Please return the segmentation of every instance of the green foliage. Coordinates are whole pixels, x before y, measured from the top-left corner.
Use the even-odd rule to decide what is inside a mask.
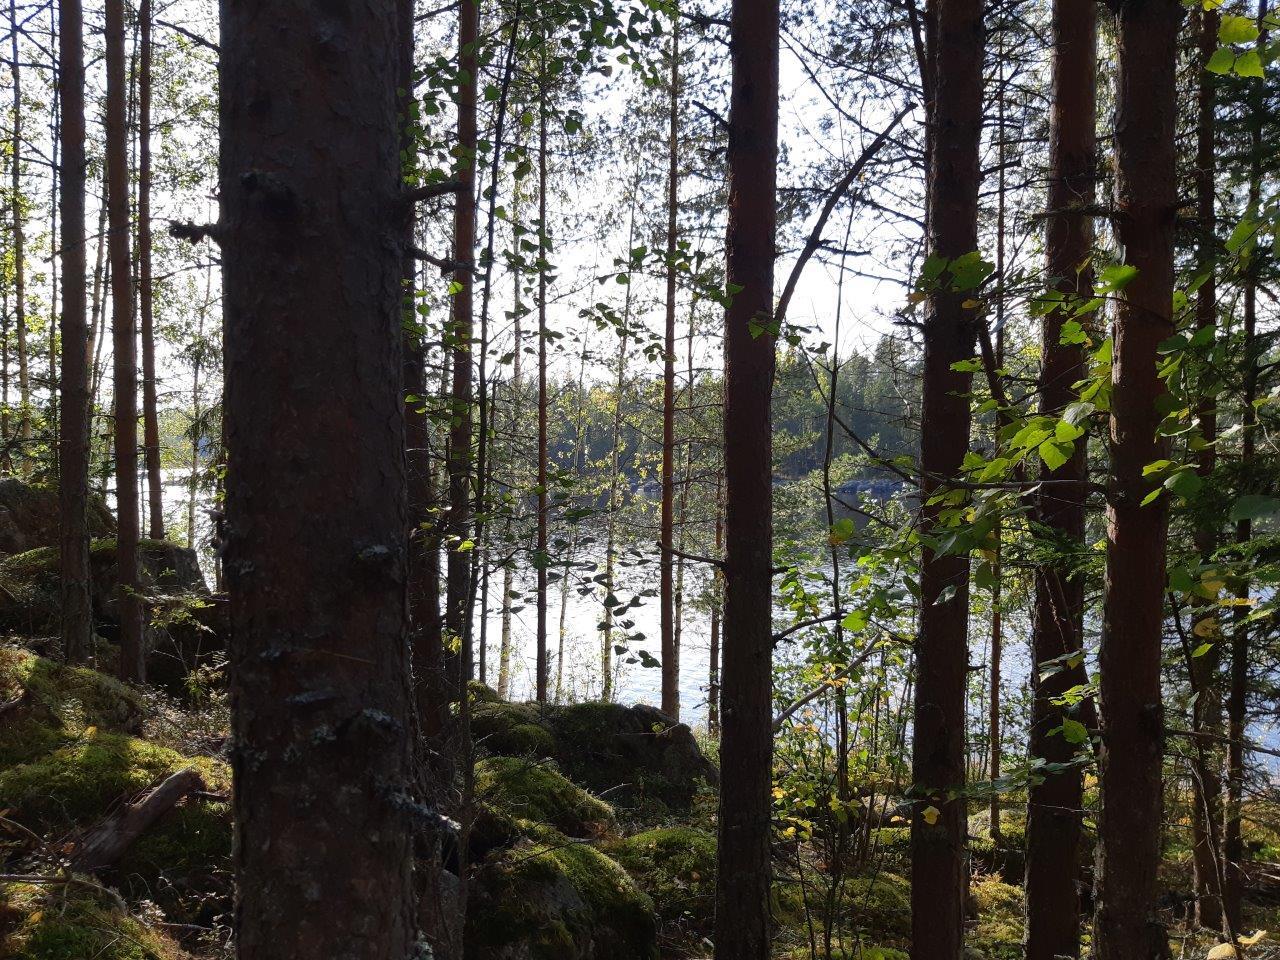
[[[112,900],[89,886],[74,883],[64,886],[45,887],[28,884],[8,883],[0,887],[0,927],[6,931],[0,939],[0,955],[9,960],[181,960],[187,955],[162,933],[132,917],[123,914]]]
[[[588,793],[546,764],[515,757],[489,757],[476,764],[476,788],[478,796],[496,809],[516,819],[551,825],[569,836],[578,837],[597,836],[614,824],[614,813],[609,805]]]

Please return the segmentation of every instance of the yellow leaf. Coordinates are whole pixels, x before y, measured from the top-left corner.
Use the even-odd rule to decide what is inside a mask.
[[[1236,956],[1236,951],[1234,945],[1227,943],[1221,943],[1212,948],[1207,955],[1206,960],[1230,960]]]
[[[86,738],[91,738],[95,736],[97,732],[97,727],[92,725],[85,728],[83,735]]]
[[[1211,617],[1207,617],[1196,622],[1193,629],[1193,633],[1198,637],[1208,637],[1218,635],[1218,623],[1216,618]]]
[[[940,816],[940,811],[935,806],[930,806],[923,809],[921,814],[926,823],[931,826],[936,824]]]
[[[1239,937],[1238,940],[1241,945],[1248,946],[1252,946],[1258,943],[1266,936],[1267,932],[1265,929],[1260,929],[1251,935]]]
[[[42,911],[36,911],[28,916],[27,923],[33,925],[39,923],[42,917]]]

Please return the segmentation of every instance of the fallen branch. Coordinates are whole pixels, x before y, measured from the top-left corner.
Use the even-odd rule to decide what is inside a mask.
[[[78,871],[95,872],[108,868],[115,864],[141,835],[181,800],[193,791],[204,790],[205,785],[198,771],[193,768],[186,768],[167,777],[136,800],[125,806],[89,832],[81,841],[72,857],[72,867]]]

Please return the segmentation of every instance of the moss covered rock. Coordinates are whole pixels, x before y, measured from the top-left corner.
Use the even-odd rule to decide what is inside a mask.
[[[567,779],[549,765],[518,757],[490,757],[479,762],[476,767],[476,792],[481,800],[495,810],[515,820],[548,825],[571,837],[588,837],[600,835],[614,823],[614,815],[610,806]]]
[[[705,935],[714,927],[714,904],[717,848],[715,836],[705,831],[686,827],[665,827],[640,833],[611,844],[607,850],[633,877],[641,888],[654,902],[659,918],[665,926],[689,933]]]
[[[88,886],[76,884],[54,887],[10,883],[0,886],[0,958],[7,960],[184,960],[189,956],[161,932],[123,913],[110,898]]]
[[[591,702],[562,706],[482,702],[474,706],[472,724],[477,741],[489,754],[553,758],[571,779],[622,804],[631,805],[654,799],[679,810],[688,808],[701,782],[716,783],[719,772],[702,754],[690,729],[649,706]]]
[[[60,533],[59,488],[54,484],[28,484],[14,478],[0,479],[0,554],[16,554],[41,546],[52,546],[58,544]],[[103,499],[97,495],[91,495],[87,501],[86,519],[91,537],[108,537],[115,533],[116,523]]]
[[[126,733],[136,732],[141,723],[144,707],[140,697],[130,688],[94,670],[67,666],[17,648],[0,648],[0,698],[10,705],[0,716],[0,767],[7,767],[34,759],[69,743],[90,728]]]
[[[592,846],[549,834],[539,841],[525,840],[480,866],[476,876],[474,898],[468,910],[468,925],[465,938],[467,960],[653,960],[657,955],[655,918],[652,903],[618,864]]]

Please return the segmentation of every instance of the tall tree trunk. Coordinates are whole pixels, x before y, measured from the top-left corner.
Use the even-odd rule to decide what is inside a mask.
[[[127,159],[125,48],[123,0],[107,0],[105,25],[107,84],[106,153],[108,188],[109,259],[111,268],[114,420],[116,478],[118,607],[120,628],[120,677],[129,680],[144,680],[144,629],[138,570],[139,515],[138,480],[136,334],[134,322],[130,256],[129,174]]]
[[[537,478],[536,482],[537,512],[537,535],[535,561],[537,579],[536,594],[536,639],[535,696],[538,703],[545,703],[548,695],[547,603],[548,595],[548,534],[547,457],[548,453],[547,336],[547,260],[549,249],[547,225],[548,147],[546,77],[541,77],[539,95],[539,134],[538,157],[539,197],[538,244],[538,287],[537,304],[538,326],[537,417]]]
[[[62,353],[59,461],[61,631],[65,659],[73,664],[83,661],[90,649],[92,634],[90,587],[89,534],[86,517],[89,476],[89,348],[86,312],[86,252],[85,247],[86,137],[84,89],[85,84],[83,12],[80,0],[59,0],[59,99],[61,107],[61,146],[62,180],[61,202],[62,312],[60,323]]]
[[[332,956],[378,960],[409,956],[414,942],[411,815],[410,684],[407,637],[406,490],[400,341],[403,265],[397,83],[398,31],[395,0],[369,0],[351,11],[297,0],[277,0],[266,18],[259,2],[228,0],[222,4],[221,162],[228,470],[225,570],[231,599],[238,954],[242,960],[298,960]]]
[[[1095,123],[1096,117],[1097,9],[1093,0],[1054,0],[1049,203],[1051,214],[1046,227],[1046,271],[1053,288],[1072,300],[1091,295],[1092,272],[1087,266],[1093,246],[1093,224],[1085,209],[1095,200],[1097,171]],[[1079,767],[1069,766],[1032,782],[1028,790],[1025,885],[1027,907],[1026,960],[1046,960],[1079,956],[1080,906],[1077,885],[1080,877],[1083,780]],[[1083,649],[1083,580],[1070,576],[1074,558],[1065,555],[1035,568],[1032,643],[1033,659],[1037,666]],[[1030,755],[1059,765],[1072,760],[1078,748],[1059,733],[1067,714],[1058,701],[1067,690],[1086,681],[1082,659],[1074,669],[1061,662],[1052,670],[1033,669]],[[1039,520],[1065,545],[1084,550],[1086,483],[1086,440],[1079,439],[1069,460],[1051,475],[1057,482],[1040,490],[1035,503]],[[1044,315],[1041,327],[1040,411],[1055,417],[1076,397],[1072,386],[1086,375],[1082,347],[1061,342],[1061,328],[1071,311],[1056,310]]]
[[[720,734],[721,621],[723,594],[723,571],[717,567],[712,574],[712,592],[709,630],[708,691],[708,733],[713,738],[718,738]],[[723,488],[721,478],[717,476],[714,508],[715,512],[714,526],[715,556],[719,557],[723,548],[724,530]]]
[[[138,165],[138,238],[140,329],[142,348],[143,426],[143,444],[148,493],[149,536],[157,541],[165,538],[157,401],[153,282],[152,277],[152,234],[151,211],[152,175],[151,143],[152,127],[152,0],[142,0],[138,11],[141,49],[140,55],[138,107],[139,129]]]
[[[1250,643],[1245,608],[1241,608],[1234,622],[1231,644],[1231,662],[1227,704],[1227,787],[1224,808],[1223,852],[1225,861],[1224,912],[1227,929],[1239,931],[1245,877],[1242,868],[1244,854],[1241,823],[1246,758],[1244,739],[1246,733]],[[1249,258],[1244,274],[1242,314],[1244,341],[1244,387],[1242,401],[1242,426],[1241,461],[1247,472],[1256,455],[1257,410],[1255,405],[1258,389],[1260,350],[1256,333],[1257,309],[1257,254]],[[1248,197],[1250,210],[1257,210],[1261,199],[1264,107],[1262,84],[1251,83],[1249,90],[1249,159]],[[1256,15],[1260,32],[1255,48],[1261,56],[1269,35],[1263,27],[1268,9],[1267,0],[1258,0]],[[1252,535],[1252,521],[1246,517],[1236,523],[1235,537],[1237,544],[1247,544]],[[1239,588],[1242,596],[1249,595],[1246,583]]]
[[[454,227],[454,288],[450,339],[453,344],[453,374],[449,457],[449,534],[445,614],[447,682],[455,695],[460,697],[472,670],[469,643],[469,631],[472,557],[459,547],[470,536],[473,403],[473,295],[475,270],[477,122],[477,54],[480,0],[462,0],[458,6],[459,58],[457,176],[461,186],[456,195]]]
[[[677,289],[676,260],[678,221],[679,14],[673,16],[669,81],[666,263],[666,290],[665,311],[660,525],[661,547],[660,570],[661,704],[663,712],[678,720],[680,707],[678,650],[676,646],[674,619],[673,552],[674,546],[675,372],[675,322]]]
[[[9,9],[11,29],[11,75],[13,100],[11,178],[12,253],[14,262],[14,313],[17,349],[19,396],[20,402],[19,436],[24,441],[31,440],[31,403],[27,338],[25,238],[25,217],[23,207],[21,160],[23,153],[23,108],[22,80],[18,39],[20,33],[15,0],[10,0]],[[23,462],[30,453],[23,447],[22,454]]]
[[[1162,805],[1163,706],[1160,680],[1164,605],[1167,508],[1164,494],[1145,506],[1141,504],[1153,484],[1142,468],[1163,456],[1166,445],[1155,434],[1161,418],[1156,404],[1165,387],[1157,372],[1158,345],[1172,333],[1173,231],[1176,204],[1175,97],[1176,40],[1183,10],[1177,0],[1143,0],[1122,5],[1119,12],[1115,184],[1118,235],[1126,264],[1138,270],[1118,300],[1115,320],[1104,620],[1099,660],[1101,705],[1105,720],[1099,764],[1102,809],[1099,821],[1094,949],[1097,960],[1139,960],[1168,954],[1167,940],[1156,913],[1156,885]]]
[[[779,19],[778,0],[733,0],[731,18],[731,92],[727,162],[729,185],[725,278],[736,291],[726,311],[724,438],[726,510],[722,765],[735,774],[723,781],[720,802],[715,944],[715,960],[765,960],[770,954],[772,719],[772,435],[770,402],[775,368],[775,337],[770,329],[774,312],[773,282],[776,251],[776,197]]]
[[[1205,277],[1196,296],[1196,330],[1215,331],[1217,306],[1215,269],[1216,247],[1216,174],[1215,141],[1216,75],[1204,68],[1218,47],[1219,12],[1215,9],[1198,11],[1199,82],[1197,101],[1197,144],[1195,177],[1199,233],[1196,256],[1198,272]],[[1192,752],[1192,815],[1195,918],[1198,924],[1214,930],[1222,928],[1221,854],[1218,841],[1221,812],[1220,748],[1198,739]],[[1193,632],[1197,637],[1212,633],[1209,651],[1188,662],[1195,696],[1192,712],[1192,730],[1221,736],[1220,639],[1212,606],[1206,606]],[[1196,454],[1197,470],[1206,482],[1210,481],[1216,464],[1216,395],[1201,396],[1197,420],[1205,446]],[[1218,530],[1214,522],[1200,522],[1196,531],[1196,550],[1206,562],[1218,547]]]
[[[911,825],[912,877],[912,941],[916,956],[952,960],[961,956],[965,891],[966,804],[963,795],[969,565],[966,555],[939,553],[925,545],[920,562],[921,607],[916,648],[917,680],[914,715],[912,773],[915,802]],[[935,97],[929,113],[931,124],[927,216],[930,255],[951,261],[977,249],[978,156],[982,122],[983,21],[981,0],[936,0],[930,28]],[[941,287],[930,294],[925,321],[921,427],[922,502],[957,476],[969,444],[971,376],[952,367],[974,353],[975,317],[964,292]],[[927,543],[938,523],[938,506],[924,506],[920,520],[921,539]]]

